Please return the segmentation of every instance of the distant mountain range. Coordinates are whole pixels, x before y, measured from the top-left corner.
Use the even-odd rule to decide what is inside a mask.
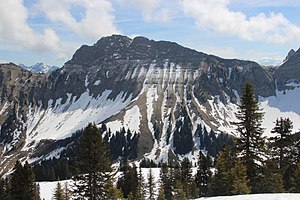
[[[27,70],[38,73],[46,73],[54,71],[57,69],[59,69],[59,67],[55,66],[50,66],[43,63],[36,63],[35,65],[27,66],[23,64],[19,64],[19,66]]]
[[[254,62],[235,59],[225,59],[193,50],[172,42],[150,40],[144,37],[137,37],[133,39],[119,35],[114,35],[109,37],[104,37],[91,46],[83,45],[76,51],[71,60],[65,63],[63,67],[46,74],[31,72],[11,63],[0,64],[0,174],[9,171],[17,159],[26,160],[34,162],[59,156],[62,151],[74,140],[71,135],[86,126],[88,122],[94,122],[99,125],[105,123],[103,130],[103,136],[109,142],[114,142],[113,147],[118,147],[118,155],[124,155],[126,149],[137,151],[135,159],[148,158],[156,162],[179,159],[188,156],[191,160],[198,156],[197,152],[205,139],[200,135],[210,133],[209,140],[213,142],[220,133],[232,134],[235,128],[231,122],[236,121],[235,115],[245,82],[249,80],[253,83],[256,94],[260,101],[265,113],[263,125],[266,135],[270,134],[276,118],[289,117],[294,123],[294,131],[298,131],[300,127],[300,108],[298,103],[300,98],[300,49],[290,55],[284,63],[276,68],[269,70]]]

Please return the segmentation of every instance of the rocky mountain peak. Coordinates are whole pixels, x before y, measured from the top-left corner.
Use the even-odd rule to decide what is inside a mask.
[[[288,53],[286,57],[286,58],[282,61],[285,62],[291,57],[295,54],[296,51],[293,49],[291,49]]]
[[[300,49],[299,49],[295,52],[294,53],[292,49],[288,54],[286,61],[274,71],[274,77],[277,81],[277,86],[279,90],[283,90],[286,89],[286,85],[292,82],[300,83]]]

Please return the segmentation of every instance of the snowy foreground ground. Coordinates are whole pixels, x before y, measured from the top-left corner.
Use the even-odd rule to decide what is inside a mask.
[[[278,194],[260,194],[246,195],[230,196],[218,197],[202,198],[196,199],[199,200],[300,200],[300,193],[296,194],[285,193],[282,193]],[[57,182],[39,182],[40,185],[41,199],[49,200],[53,200],[52,199],[53,192]],[[71,181],[60,181],[61,185],[64,186],[65,182],[69,182]]]
[[[300,200],[300,193],[297,194],[283,193],[276,194],[278,193],[274,194],[258,194],[248,195],[226,196],[220,197],[200,198],[196,200]],[[41,199],[50,200],[52,200],[53,194],[54,191],[57,184],[56,180],[53,182],[39,182],[40,188]],[[154,181],[156,185],[155,189],[156,193],[157,196],[158,192],[159,182],[159,177],[160,169],[158,168],[152,168],[152,172],[154,177]],[[149,168],[142,168],[142,174],[146,182],[146,180],[149,172]],[[68,183],[68,185],[72,184],[70,180],[66,180],[64,181],[60,181],[61,186],[64,187],[65,183]]]

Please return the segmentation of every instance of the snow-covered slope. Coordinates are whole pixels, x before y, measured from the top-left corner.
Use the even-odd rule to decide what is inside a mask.
[[[269,135],[276,119],[280,117],[289,117],[294,123],[294,131],[298,131],[300,127],[300,111],[297,105],[299,98],[299,80],[290,80],[278,89],[274,75],[255,62],[232,59],[228,60],[189,49],[172,42],[156,41],[141,37],[131,39],[125,36],[114,35],[100,39],[94,46],[83,45],[62,68],[46,74],[32,73],[12,64],[0,64],[0,122],[1,126],[0,143],[0,162],[3,172],[11,168],[16,159],[30,159],[30,161],[46,158],[54,151],[56,155],[60,152],[56,149],[42,148],[45,141],[52,142],[71,136],[76,130],[84,128],[88,122],[105,123],[113,133],[123,127],[139,134],[138,145],[138,158],[145,156],[158,161],[177,158],[181,158],[185,156],[195,157],[200,145],[200,140],[197,133],[199,125],[217,133],[223,132],[231,134],[235,131],[231,122],[237,121],[235,115],[241,92],[246,80],[252,81],[257,95],[260,97],[261,105],[265,112],[265,117],[263,125],[266,129],[264,134]],[[280,69],[283,77],[286,71],[283,66],[291,67],[288,59]],[[295,52],[292,58],[293,63],[297,61]]]

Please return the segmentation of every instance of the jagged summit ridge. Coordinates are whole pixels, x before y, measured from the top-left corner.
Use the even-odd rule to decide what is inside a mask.
[[[71,60],[66,63],[69,64],[79,64],[92,65],[96,63],[103,62],[107,62],[115,60],[141,60],[148,59],[152,60],[155,59],[162,60],[167,59],[171,60],[175,62],[201,62],[206,55],[206,54],[198,52],[194,50],[189,49],[179,45],[173,42],[161,41],[157,42],[141,36],[131,39],[125,36],[117,35],[111,35],[113,36],[101,38],[97,43],[92,46],[83,45],[77,50]]]

